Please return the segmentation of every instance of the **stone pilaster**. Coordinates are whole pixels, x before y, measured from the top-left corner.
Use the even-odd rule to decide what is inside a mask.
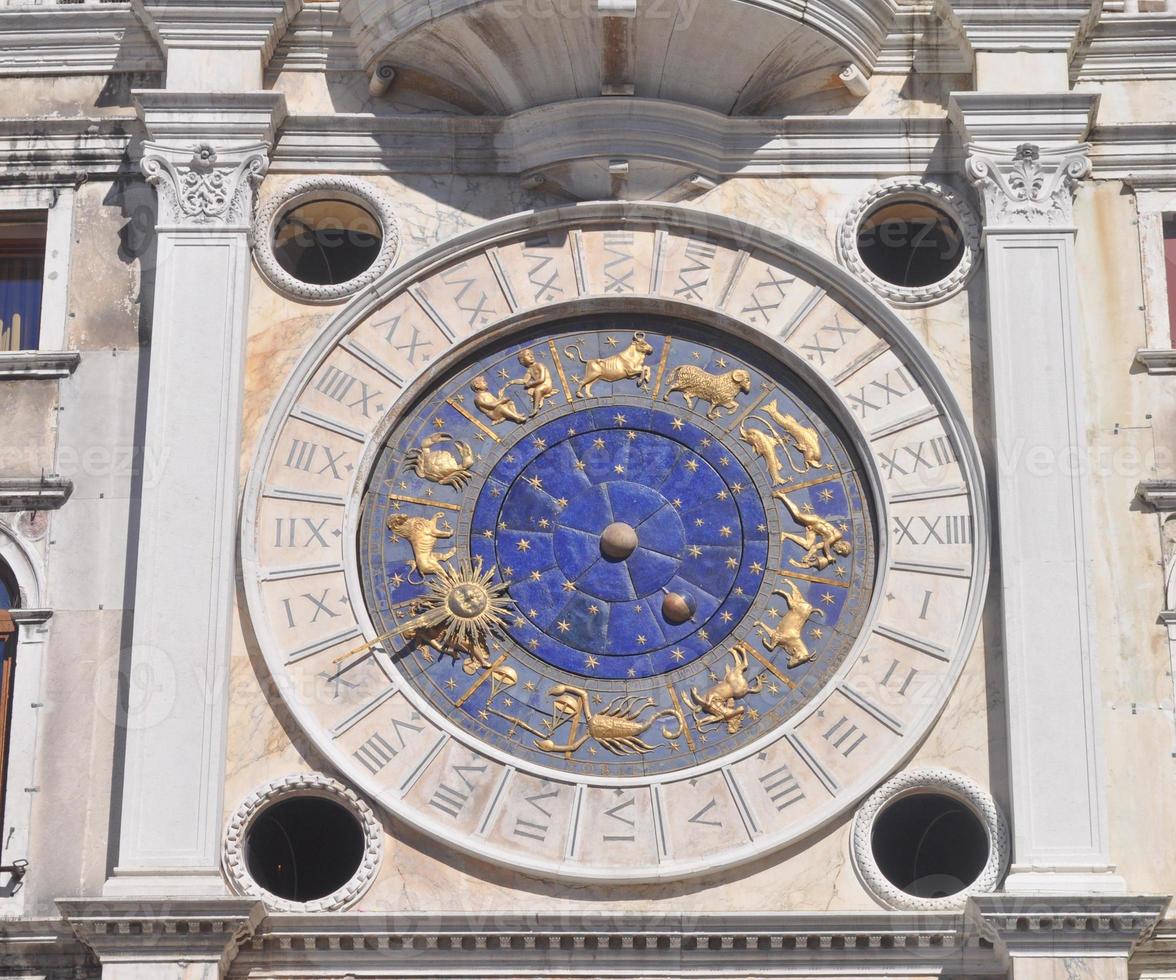
[[[999,526],[1014,861],[1005,887],[1010,891],[1080,893],[1124,890],[1109,861],[1097,645],[1090,629],[1089,578],[1095,532],[1090,519],[1085,452],[1083,336],[1075,266],[1073,196],[1076,184],[1090,172],[1086,144],[1048,150],[1030,142],[1011,147],[970,147],[966,167],[984,202],[991,356],[991,392],[995,425]]]
[[[219,865],[227,712],[228,670],[233,605],[235,540],[249,271],[249,229],[256,183],[264,173],[276,128],[285,110],[281,96],[266,92],[214,97],[154,92],[140,94],[140,107],[152,140],[144,144],[143,171],[158,193],[157,245],[144,452],[166,463],[142,490],[126,717],[126,742],[117,866],[105,889],[108,895],[217,895],[226,891]]]

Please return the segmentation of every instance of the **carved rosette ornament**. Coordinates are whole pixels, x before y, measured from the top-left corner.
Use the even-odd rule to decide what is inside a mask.
[[[969,176],[983,196],[987,228],[1067,227],[1072,224],[1073,193],[1078,182],[1091,172],[1090,144],[1081,144],[1061,150],[1044,153],[1037,144],[1024,143],[1017,146],[1010,157],[1005,150],[970,146],[966,167]]]
[[[268,168],[269,145],[260,142],[218,149],[204,141],[180,147],[148,142],[144,146],[141,168],[148,181],[157,188],[159,204],[158,222],[160,226],[206,225],[221,227],[235,226],[248,227],[252,216],[255,188]]]

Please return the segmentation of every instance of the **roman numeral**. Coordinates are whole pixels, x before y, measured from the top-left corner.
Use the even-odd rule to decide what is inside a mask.
[[[757,318],[766,323],[770,321],[772,315],[780,306],[787,294],[787,288],[795,281],[795,277],[774,269],[767,269],[765,278],[753,287],[749,303],[741,309],[741,313],[746,314],[753,323]]]
[[[362,763],[372,775],[376,775],[386,767],[407,744],[407,738],[423,731],[423,727],[398,719],[392,719],[391,738],[395,740],[396,745],[379,733],[375,733],[366,740],[351,754]]]
[[[866,740],[867,736],[855,725],[851,723],[847,717],[843,717],[824,733],[823,737],[846,758]]]
[[[320,475],[329,471],[333,479],[342,480],[343,476],[338,465],[345,455],[345,450],[333,454],[328,447],[294,438],[284,464],[289,468],[315,473]],[[320,463],[318,469],[313,468]]]
[[[674,296],[685,296],[702,303],[703,297],[700,291],[708,285],[712,265],[716,252],[716,246],[697,240],[692,240],[686,245],[685,256],[691,264],[684,264],[678,273],[679,288],[674,290]]]
[[[634,291],[632,280],[636,270],[632,267],[633,256],[627,249],[635,243],[632,232],[610,231],[603,234],[604,251],[614,257],[604,262],[603,268],[607,281],[605,285],[605,293],[630,293]]]
[[[284,606],[289,629],[300,625],[295,614],[295,600],[300,598],[304,600],[303,607],[308,603],[312,612],[309,623],[314,624],[324,614],[328,619],[335,618],[341,615],[327,606],[330,589],[325,589],[317,596],[311,593],[304,593],[299,596],[286,598],[282,600]]]
[[[900,670],[902,666],[898,660],[894,659],[881,680],[881,685],[888,688],[893,677],[897,685],[895,689],[899,695],[905,697],[908,689],[916,676],[919,672],[916,668],[910,667]]]
[[[461,273],[466,270],[467,264],[463,264],[441,276],[442,281],[448,285],[458,287],[452,298],[458,309],[468,314],[467,325],[471,327],[488,323],[496,314],[490,303],[490,299],[484,290],[478,290],[476,297],[470,295],[477,283],[477,279],[467,274],[463,277]]]
[[[274,545],[278,548],[299,547],[304,548],[316,544],[325,548],[328,544],[322,532],[328,521],[327,517],[317,522],[308,517],[280,518],[275,518],[275,532]],[[304,532],[301,544],[299,543],[300,531]]]
[[[902,398],[914,390],[916,386],[903,369],[899,368],[892,372],[887,371],[882,380],[874,380],[860,387],[858,396],[847,392],[847,398],[852,408],[864,418],[867,414],[890,405],[894,401]]]
[[[602,833],[603,840],[607,842],[631,842],[636,840],[634,830],[636,825],[635,820],[626,815],[624,811],[635,805],[635,798],[631,795],[613,807],[605,810],[605,816],[628,828],[628,832],[622,831],[617,827],[618,833],[614,834]]]
[[[689,818],[688,822],[694,824],[710,826],[722,828],[724,824],[719,820],[708,819],[706,816],[717,804],[713,796],[699,811]]]
[[[559,794],[558,789],[551,789],[525,798],[526,802],[535,812],[528,810],[527,815],[535,819],[527,819],[521,816],[517,817],[513,833],[517,836],[544,842],[549,831],[552,814],[543,804],[545,800],[556,798]]]
[[[559,267],[552,264],[556,261],[553,256],[523,250],[522,254],[524,258],[532,260],[535,264],[527,271],[528,280],[534,288],[533,301],[552,301],[564,292],[563,288],[557,284],[559,280]],[[547,266],[553,266],[549,271]]]
[[[890,453],[880,452],[878,457],[886,471],[884,475],[888,478],[896,474],[905,475],[917,472],[921,467],[931,469],[953,462],[956,458],[950,442],[946,437],[935,437],[934,439],[921,441],[894,448]]]
[[[433,341],[429,339],[421,340],[421,329],[414,325],[408,342],[404,344],[394,344],[394,337],[402,319],[402,315],[396,315],[373,326],[380,327],[387,325],[384,340],[396,350],[404,354],[410,365],[416,366],[418,354],[423,363],[428,363],[431,356],[427,350],[433,346]]]
[[[894,531],[896,544],[908,542],[914,545],[939,544],[969,544],[972,540],[973,528],[972,517],[968,515],[939,515],[932,519],[925,516],[917,516],[905,519],[894,516]]]
[[[467,774],[485,775],[487,769],[487,765],[473,766],[453,765],[450,772],[459,779],[463,786],[451,786],[444,782],[438,785],[429,801],[429,805],[455,818],[459,817],[477,785],[477,781],[472,781]]]
[[[785,764],[760,777],[759,781],[763,789],[779,813],[805,797],[804,793],[795,777]]]
[[[371,401],[381,395],[381,391],[370,392],[367,384],[354,376],[329,364],[315,385],[315,389],[335,401],[351,409],[359,408],[364,417],[370,417],[369,408]],[[352,401],[346,401],[353,390],[358,397]]]
[[[860,328],[843,326],[840,322],[839,315],[835,313],[833,324],[823,325],[815,331],[811,343],[800,345],[800,349],[810,352],[805,356],[811,363],[815,358],[821,367],[826,364],[826,355],[833,355],[842,349],[848,341],[849,337],[859,332]]]

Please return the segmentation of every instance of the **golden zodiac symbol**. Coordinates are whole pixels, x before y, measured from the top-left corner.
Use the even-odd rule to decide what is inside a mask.
[[[556,744],[550,737],[535,742],[538,749],[549,752],[574,752],[591,738],[616,755],[643,754],[654,749],[639,736],[646,732],[658,718],[665,716],[677,718],[678,727],[675,732],[663,727],[662,734],[667,740],[679,737],[685,729],[685,720],[677,708],[663,708],[642,721],[641,714],[656,703],[652,697],[640,699],[633,695],[624,695],[616,698],[595,714],[591,711],[589,694],[584,689],[557,684],[549,693],[556,696],[551,721],[547,723],[552,733],[565,724],[572,722],[572,737],[566,744]],[[575,729],[581,719],[586,722],[587,731],[578,738],[574,737]]]
[[[748,665],[749,650],[743,641],[730,648],[734,663],[726,668],[724,678],[701,694],[693,687],[689,693],[683,693],[683,699],[695,712],[695,724],[699,731],[712,724],[726,722],[728,734],[735,734],[739,731],[745,710],[745,706],[734,703],[750,694],[759,693],[763,687],[763,677],[758,677],[750,685],[745,676]]]
[[[740,437],[752,447],[757,456],[763,460],[773,484],[785,483],[781,464],[776,452],[783,447],[785,456],[789,458],[786,445],[781,437],[768,422],[752,418],[766,426],[766,430],[747,426],[741,420],[739,430]]]
[[[405,455],[405,463],[412,467],[417,476],[433,482],[462,489],[469,480],[474,458],[471,448],[467,443],[451,438],[447,433],[439,432],[426,437],[419,447],[409,450]],[[439,443],[449,441],[460,454],[460,460],[448,450],[430,448]]]
[[[790,558],[788,563],[794,567],[823,569],[836,562],[839,556],[844,557],[852,552],[852,544],[844,539],[841,531],[830,522],[816,514],[802,512],[786,495],[784,491],[778,490],[772,494],[785,505],[796,522],[806,529],[804,536],[786,532],[781,533],[782,540],[791,541],[806,550],[800,561]]]
[[[668,377],[668,384],[661,400],[666,401],[671,393],[677,391],[682,393],[688,408],[692,409],[695,398],[710,403],[707,419],[716,419],[719,408],[726,408],[733,415],[738,409],[737,396],[750,391],[751,381],[750,373],[743,369],[735,369],[719,375],[712,374],[699,367],[691,365],[679,365],[672,370]]]
[[[419,572],[422,577],[440,572],[442,568],[441,562],[450,560],[456,552],[455,548],[442,553],[433,553],[438,540],[452,538],[454,533],[452,526],[445,520],[443,512],[438,512],[430,519],[402,514],[393,514],[387,521],[387,527],[392,533],[409,541],[413,554],[413,559],[410,563],[410,568]]]
[[[646,341],[644,332],[635,332],[629,346],[618,353],[600,358],[584,359],[578,344],[572,344],[565,348],[565,355],[570,359],[576,356],[585,367],[583,380],[578,382],[577,397],[591,397],[591,386],[597,381],[616,382],[627,379],[636,379],[638,387],[649,388],[652,369],[645,363],[645,358],[654,352],[652,346]]]
[[[509,381],[503,390],[511,385],[520,384],[530,394],[532,401],[532,417],[541,410],[545,401],[557,393],[549,369],[541,362],[536,359],[531,348],[525,348],[518,355],[518,362],[527,369],[523,378]]]
[[[753,623],[767,634],[763,637],[763,646],[770,652],[780,646],[789,654],[788,667],[793,668],[812,660],[812,655],[804,642],[802,632],[812,614],[824,615],[824,611],[810,604],[804,597],[794,582],[789,579],[784,579],[791,591],[786,592],[781,589],[773,590],[773,594],[782,596],[788,604],[788,610],[773,628],[759,621]]]
[[[495,569],[483,573],[481,561],[473,565],[464,560],[458,567],[439,567],[437,578],[429,582],[429,592],[421,601],[424,609],[396,630],[408,640],[426,645],[440,653],[448,653],[456,658],[464,653],[463,671],[471,675],[479,669],[490,669],[492,665],[486,641],[489,634],[503,629],[506,615],[513,600],[505,594],[506,582],[491,583]],[[511,667],[500,667],[492,677],[492,691],[495,682],[506,687],[518,680]]]
[[[527,420],[518,409],[512,399],[505,394],[507,388],[510,384],[522,382],[510,382],[498,391],[497,395],[491,393],[485,376],[479,375],[471,381],[470,388],[474,393],[474,405],[495,425],[505,420],[523,424]]]
[[[776,400],[762,406],[762,410],[778,424],[793,441],[795,447],[805,461],[805,468],[797,469],[789,454],[789,461],[796,472],[803,473],[821,465],[821,449],[818,435],[815,429],[804,426],[791,414],[783,414],[778,410]]]

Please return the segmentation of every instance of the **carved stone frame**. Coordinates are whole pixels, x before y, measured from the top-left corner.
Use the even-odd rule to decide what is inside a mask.
[[[382,276],[394,265],[400,249],[399,224],[390,201],[372,183],[349,176],[312,176],[297,180],[264,200],[258,209],[253,222],[254,258],[263,277],[278,291],[302,302],[327,303],[337,302],[353,295]],[[328,195],[352,203],[370,213],[380,226],[382,237],[379,253],[371,265],[352,279],[337,284],[315,284],[303,282],[285,270],[274,255],[272,237],[277,222],[293,208]]]
[[[917,177],[904,176],[882,181],[857,198],[844,217],[838,231],[837,240],[838,255],[845,267],[878,294],[898,307],[918,307],[938,302],[951,296],[963,289],[979,264],[981,233],[980,220],[974,208],[959,194],[944,185]],[[963,252],[959,264],[946,278],[926,286],[914,287],[901,286],[885,281],[868,268],[858,252],[857,239],[861,224],[870,214],[889,201],[897,201],[916,200],[942,211],[957,224],[961,235]]]
[[[994,892],[1005,874],[1010,856],[1010,837],[1005,817],[990,794],[971,779],[943,768],[921,768],[900,773],[887,781],[868,797],[855,814],[852,828],[851,855],[855,870],[864,887],[886,907],[899,910],[938,912],[963,909],[969,896]],[[882,811],[899,799],[924,792],[946,795],[968,807],[984,827],[989,841],[989,857],[976,879],[960,892],[940,898],[922,898],[904,892],[891,883],[882,872],[874,858],[872,840],[875,822]]]
[[[344,910],[354,904],[374,881],[382,862],[384,850],[384,829],[370,807],[353,791],[334,779],[318,774],[305,774],[284,777],[265,784],[251,793],[229,818],[223,846],[223,866],[231,886],[237,894],[261,899],[269,910],[291,912],[319,912]],[[364,852],[359,867],[347,882],[330,895],[308,902],[295,902],[276,896],[257,883],[248,870],[244,846],[246,836],[255,819],[273,804],[294,797],[316,797],[333,801],[348,810],[357,821],[364,836]]]

